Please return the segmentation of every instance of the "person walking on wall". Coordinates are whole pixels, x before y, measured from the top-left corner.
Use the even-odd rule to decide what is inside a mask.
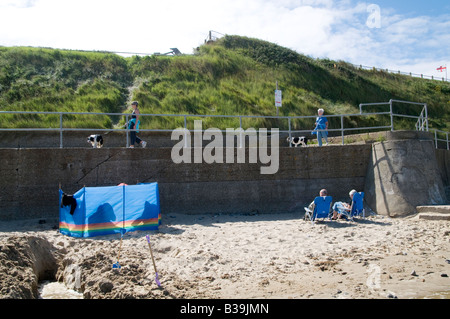
[[[133,108],[131,119],[128,124],[128,129],[133,130],[131,131],[130,132],[130,148],[134,148],[136,142],[139,146],[139,144],[144,148],[146,147],[147,143],[139,138],[137,134],[139,127],[140,122],[139,120],[139,116],[140,112],[138,107],[138,103],[139,102],[135,101],[131,103],[131,107]]]
[[[315,128],[312,134],[317,134],[317,138],[319,146],[322,146],[322,138],[326,139],[325,140],[326,145],[328,145],[327,136],[328,138],[328,122],[327,117],[323,116],[324,112],[324,109],[320,108],[319,110],[318,108],[318,116],[316,119]]]

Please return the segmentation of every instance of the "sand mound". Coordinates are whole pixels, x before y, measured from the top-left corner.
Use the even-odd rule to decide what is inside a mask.
[[[54,255],[55,249],[45,237],[41,237],[25,235],[24,236],[15,235],[2,238],[0,242],[0,296],[4,298],[37,298],[37,293],[38,281],[53,278],[57,269],[57,263]]]

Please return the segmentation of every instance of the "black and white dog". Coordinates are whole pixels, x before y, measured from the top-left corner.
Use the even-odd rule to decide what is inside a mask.
[[[65,206],[70,206],[70,214],[73,215],[77,206],[77,204],[76,199],[72,196],[74,195],[70,195],[63,193],[61,199],[61,208],[63,208]]]
[[[290,137],[292,138],[287,137],[287,142],[291,145],[295,147],[297,147],[300,145],[304,147],[306,147],[308,142],[308,138],[304,136],[300,136],[302,137]]]
[[[103,145],[103,139],[101,135],[96,134],[88,136],[87,141],[87,142],[91,144],[93,148],[101,148]]]

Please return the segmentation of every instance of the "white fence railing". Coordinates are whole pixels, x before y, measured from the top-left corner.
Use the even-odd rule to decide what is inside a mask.
[[[389,130],[394,131],[394,117],[409,118],[417,121],[414,130],[429,131],[428,120],[427,103],[422,103],[394,100],[388,102],[374,103],[365,103],[359,105],[360,113],[350,114],[326,115],[328,119],[338,118],[340,123],[340,128],[329,128],[327,132],[339,132],[342,139],[342,146],[345,143],[344,138],[346,132],[362,131],[376,131]],[[131,114],[123,113],[99,113],[77,112],[39,112],[17,111],[0,111],[0,116],[7,114],[27,114],[34,115],[38,114],[59,116],[59,127],[47,128],[8,128],[0,127],[0,131],[14,132],[31,131],[48,131],[59,132],[59,147],[64,148],[63,133],[71,131],[106,132],[126,132],[126,145],[129,146],[129,134],[132,130],[125,128],[108,129],[90,128],[80,128],[64,127],[64,116],[89,115],[98,115],[107,116],[124,117],[127,124]],[[184,125],[184,129],[188,129],[188,118],[227,118],[238,119],[242,134],[246,134],[243,128],[243,119],[275,119],[288,122],[283,126],[287,128],[279,130],[280,133],[287,133],[290,138],[295,135],[311,133],[311,129],[305,130],[300,130],[292,129],[292,124],[295,120],[302,119],[310,119],[313,124],[317,116],[264,116],[242,115],[209,115],[187,114],[140,114],[140,117],[172,117],[183,118]],[[346,127],[344,119],[354,117],[363,117],[384,116],[390,116],[390,125],[375,126],[367,127]],[[422,106],[424,107],[418,116],[401,114],[398,114],[393,111],[393,103],[403,103]],[[439,142],[446,142],[446,149],[450,149],[448,132],[431,129],[434,133],[436,149],[438,146]],[[384,106],[389,105],[389,111],[379,112],[363,112],[363,109],[371,106]],[[175,129],[155,129],[139,128],[139,132],[171,132]]]
[[[365,66],[361,65],[351,64],[353,67],[365,70],[372,70],[390,73],[403,75],[425,79],[440,81],[448,82],[449,81],[447,77],[448,76],[433,76],[408,72],[403,72],[399,70],[392,70],[374,67]]]

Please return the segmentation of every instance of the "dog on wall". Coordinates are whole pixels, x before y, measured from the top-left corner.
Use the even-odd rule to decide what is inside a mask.
[[[301,146],[306,147],[308,143],[308,139],[306,136],[303,136],[299,137],[290,137],[292,138],[287,137],[287,142],[294,147],[296,147]]]
[[[88,136],[87,141],[87,142],[91,144],[93,148],[101,148],[103,145],[103,138],[102,136],[97,134],[95,134]]]

